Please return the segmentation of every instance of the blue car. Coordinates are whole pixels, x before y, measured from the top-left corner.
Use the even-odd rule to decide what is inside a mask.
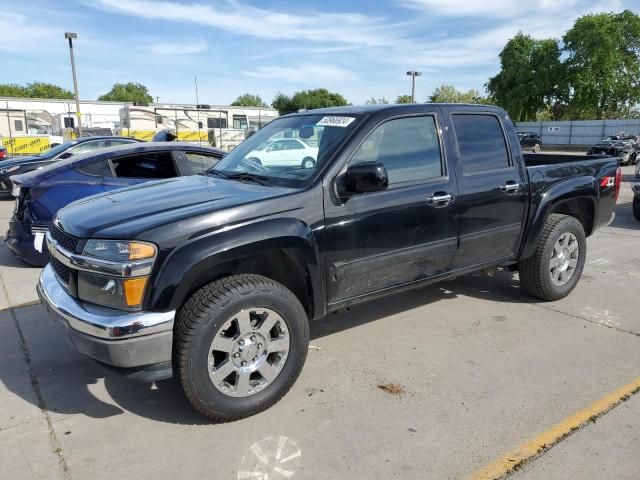
[[[124,144],[139,143],[140,141],[133,138],[114,136],[95,136],[80,138],[54,147],[37,155],[16,157],[0,162],[0,197],[10,196],[11,192],[11,186],[10,177],[43,168],[56,162],[100,149]]]
[[[42,169],[11,177],[16,204],[4,241],[10,250],[20,259],[34,266],[43,266],[49,261],[45,245],[44,238],[57,211],[72,202],[89,196],[153,180],[199,174],[213,167],[225,155],[221,150],[189,144],[170,142],[149,142],[112,147],[58,162]]]

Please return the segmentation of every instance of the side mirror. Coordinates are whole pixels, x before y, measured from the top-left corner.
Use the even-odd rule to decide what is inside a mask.
[[[65,152],[59,156],[59,159],[66,159],[71,157],[72,155],[73,157],[73,153],[69,152]]]
[[[341,192],[345,196],[354,193],[364,193],[380,191],[388,188],[388,174],[386,169],[382,163],[374,162],[369,162],[349,166],[343,178]]]

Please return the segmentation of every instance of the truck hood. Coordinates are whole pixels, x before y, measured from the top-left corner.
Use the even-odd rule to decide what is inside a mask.
[[[170,224],[178,228],[179,222],[220,210],[279,196],[293,191],[287,188],[260,185],[198,175],[197,176],[181,177],[147,183],[86,198],[73,203],[60,210],[57,215],[60,226],[68,233],[80,238],[102,238],[125,239],[136,238],[144,232]]]

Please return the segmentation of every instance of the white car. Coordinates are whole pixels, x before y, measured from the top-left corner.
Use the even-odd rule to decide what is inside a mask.
[[[265,147],[261,149],[253,150],[247,155],[247,159],[257,161],[264,166],[299,166],[302,168],[313,168],[316,162],[318,153],[318,148],[312,147],[299,139],[291,138],[285,138],[276,140],[270,143]]]

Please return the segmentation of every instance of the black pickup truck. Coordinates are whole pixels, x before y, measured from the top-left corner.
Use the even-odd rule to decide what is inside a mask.
[[[305,361],[309,338],[309,321],[354,303],[492,267],[519,270],[521,288],[546,301],[565,297],[577,284],[585,262],[587,236],[610,221],[620,186],[620,171],[615,158],[553,155],[522,155],[515,127],[502,109],[488,106],[423,104],[322,109],[284,116],[257,132],[204,175],[163,180],[100,195],[71,204],[59,212],[46,238],[52,261],[43,271],[37,289],[48,311],[63,327],[77,350],[128,375],[149,381],[175,376],[196,409],[213,419],[231,420],[257,413],[276,403],[292,387]],[[256,158],[267,144],[292,137],[306,144],[276,156]]]

